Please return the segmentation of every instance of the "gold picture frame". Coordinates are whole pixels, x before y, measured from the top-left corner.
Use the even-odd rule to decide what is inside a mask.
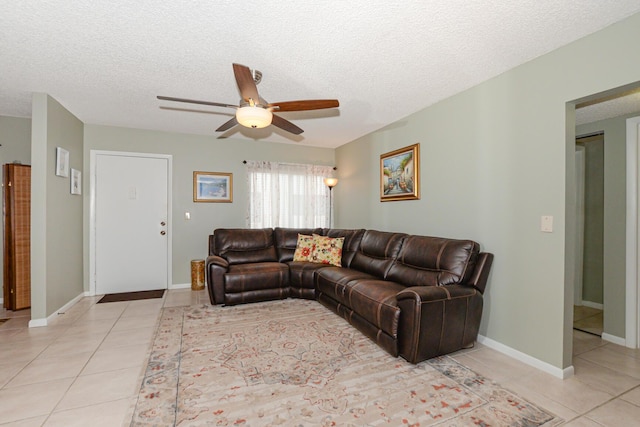
[[[420,179],[420,175],[419,143],[411,145],[380,155],[380,202],[406,200],[415,200],[420,199],[420,193],[419,189]]]
[[[233,178],[232,173],[193,171],[193,202],[214,202],[231,203],[233,200]]]

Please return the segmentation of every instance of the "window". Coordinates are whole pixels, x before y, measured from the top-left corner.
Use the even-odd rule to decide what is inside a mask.
[[[304,228],[329,227],[329,206],[330,200],[328,188],[324,185],[323,178],[332,176],[332,166],[247,161],[247,169],[249,200],[247,218],[247,226],[251,228],[285,227]]]

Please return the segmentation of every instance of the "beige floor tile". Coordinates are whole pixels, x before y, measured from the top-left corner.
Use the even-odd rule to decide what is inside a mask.
[[[47,343],[33,342],[21,342],[19,343],[4,343],[0,344],[0,365],[15,362],[28,361],[32,360],[44,351],[48,347]]]
[[[536,373],[523,377],[517,380],[518,390],[530,390],[546,397],[579,414],[583,414],[601,404],[611,399],[613,395],[592,387],[589,385],[579,381],[575,376],[564,380],[552,376],[548,374],[535,372]]]
[[[68,389],[74,379],[63,379],[45,383],[25,385],[23,386],[0,390],[0,420],[7,422],[31,418],[42,415],[47,415],[52,411]]]
[[[140,328],[151,327],[155,327],[158,321],[160,310],[158,307],[154,313],[144,316],[137,316],[121,317],[115,324],[112,329],[112,331],[120,331]]]
[[[637,387],[632,390],[628,392],[621,396],[622,399],[631,403],[637,406],[640,406],[640,387]]]
[[[149,350],[149,344],[137,344],[137,345],[100,349],[96,351],[84,368],[81,375],[85,375],[122,369],[136,367],[140,369],[146,360]]]
[[[575,371],[575,378],[582,382],[612,395],[619,395],[632,389],[640,384],[640,379],[632,377],[610,369],[601,366],[580,358],[575,358],[573,364]]]
[[[620,399],[616,399],[607,403],[587,414],[588,418],[593,420],[603,426],[610,427],[635,426],[640,425],[640,407],[634,405]]]
[[[58,411],[77,408],[129,398],[136,394],[140,386],[139,381],[140,367],[131,368],[88,375],[83,375],[78,377],[55,409]]]
[[[133,317],[155,317],[160,311],[162,307],[163,303],[163,299],[149,299],[151,300],[131,301],[130,303],[122,314],[122,318]]]
[[[520,383],[517,378],[507,383],[501,384],[507,389],[515,393],[530,402],[539,406],[549,412],[559,417],[564,420],[570,420],[579,417],[579,413],[556,401],[545,395],[533,390],[527,386]]]
[[[4,386],[10,381],[17,375],[19,374],[22,369],[31,362],[24,360],[17,362],[4,364],[0,365],[0,389]]]
[[[480,374],[487,377],[496,382],[501,383],[508,381],[513,378],[519,378],[537,371],[536,369],[528,365],[490,349],[486,348],[460,354],[454,357],[456,360]]]
[[[91,352],[85,352],[83,353],[75,353],[57,357],[45,358],[37,358],[21,370],[10,382],[6,384],[5,388],[9,388],[29,384],[41,383],[66,378],[74,378],[79,375],[93,353]]]
[[[5,424],[1,424],[2,427],[41,427],[48,417],[49,416],[40,416],[38,417],[31,418],[10,422]]]
[[[590,419],[585,416],[583,416],[576,419],[570,421],[564,424],[561,425],[564,427],[603,427],[602,425]]]
[[[141,328],[118,331],[113,331],[108,334],[100,346],[100,349],[114,348],[140,344],[149,344],[155,332],[155,327],[144,327],[146,328]]]
[[[620,352],[612,350],[611,346],[607,345],[581,354],[577,357],[599,365],[609,367],[614,370],[636,378],[640,378],[640,359],[623,354]]]
[[[126,416],[130,405],[130,399],[121,399],[110,402],[62,411],[57,411],[52,414],[48,420],[44,423],[43,427],[86,427],[90,419],[90,427],[110,427],[123,425]]]
[[[575,330],[573,332],[573,355],[579,355],[586,352],[606,345],[608,343],[600,338],[602,337],[596,336],[579,331]]]
[[[100,345],[105,338],[101,335],[96,336],[94,337],[81,335],[83,336],[72,336],[60,338],[47,347],[38,357],[42,358],[57,357],[65,355],[71,355],[77,353],[94,352]]]

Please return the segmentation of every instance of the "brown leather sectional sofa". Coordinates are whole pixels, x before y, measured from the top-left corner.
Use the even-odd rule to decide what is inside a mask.
[[[472,346],[477,338],[482,312],[484,291],[493,259],[492,253],[480,252],[477,242],[361,229],[306,229],[276,228],[272,229],[217,229],[209,238],[209,256],[206,262],[208,289],[211,303],[229,305],[287,298],[315,299],[341,316],[391,354],[414,363]],[[293,260],[299,234],[344,237],[341,267]]]

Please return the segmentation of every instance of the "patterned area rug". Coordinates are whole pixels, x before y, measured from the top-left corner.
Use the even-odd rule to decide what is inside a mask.
[[[554,426],[563,421],[445,356],[415,365],[389,355],[341,318],[313,300],[284,300],[231,307],[176,307],[163,310],[131,423],[132,426],[372,426]]]

